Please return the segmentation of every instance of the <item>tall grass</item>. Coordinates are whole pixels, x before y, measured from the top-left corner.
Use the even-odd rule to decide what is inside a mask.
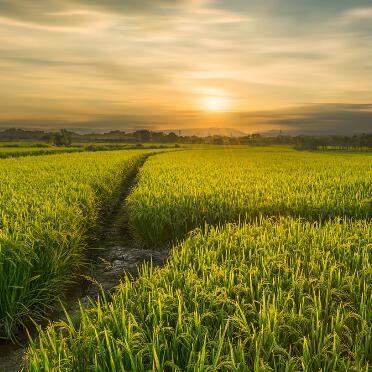
[[[74,278],[74,274],[81,265],[86,239],[86,234],[95,224],[101,208],[105,205],[129,171],[137,166],[145,151],[133,151],[111,152],[89,154],[68,154],[1,160],[0,167],[0,338],[11,337],[19,325],[31,315],[36,319],[55,303],[56,299]]]
[[[0,159],[26,156],[39,155],[45,155],[63,153],[81,152],[83,149],[75,147],[57,147],[59,148],[53,147],[0,147]]]
[[[91,309],[81,309],[80,318],[52,325],[40,333],[38,340],[31,344],[27,356],[27,368],[31,371],[117,371],[207,371],[211,370],[254,371],[369,371],[372,361],[372,318],[371,221],[372,167],[369,155],[354,155],[302,153],[284,149],[204,148],[197,150],[163,154],[152,158],[141,168],[139,183],[128,199],[129,215],[135,234],[147,245],[155,246],[182,238],[191,230],[197,227],[185,240],[175,246],[166,265],[156,269],[144,264],[135,283],[127,276],[112,296],[104,295]],[[241,219],[242,223],[221,225]]]
[[[30,347],[28,354],[28,371],[207,371],[211,370],[248,371],[368,371],[372,361],[371,320],[371,229],[366,221],[351,222],[343,219],[319,224],[288,218],[273,219],[262,218],[251,225],[228,225],[223,228],[209,227],[203,232],[199,229],[173,250],[169,261],[164,268],[157,269],[144,265],[136,284],[125,278],[110,302],[104,297],[90,310],[81,310],[80,322],[69,321],[51,326],[40,334],[40,339]]]
[[[181,238],[190,230],[205,223],[214,224],[255,218],[260,215],[274,216],[298,216],[313,220],[327,219],[342,216],[357,218],[372,218],[372,164],[370,155],[351,155],[299,152],[283,148],[241,148],[237,150],[228,147],[223,149],[199,150],[170,153],[150,159],[140,171],[140,181],[128,200],[130,221],[138,237],[146,244],[151,246]]]

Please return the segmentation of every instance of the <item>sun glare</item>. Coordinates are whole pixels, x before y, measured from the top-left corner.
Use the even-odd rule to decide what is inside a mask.
[[[228,110],[230,105],[229,101],[226,98],[222,97],[217,97],[210,96],[202,98],[201,103],[202,108],[206,111],[213,112],[224,112]]]

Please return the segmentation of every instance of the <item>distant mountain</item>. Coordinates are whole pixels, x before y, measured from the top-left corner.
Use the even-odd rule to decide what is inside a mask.
[[[178,135],[183,136],[196,136],[200,137],[217,136],[238,137],[242,137],[248,134],[235,129],[229,128],[222,128],[212,127],[210,128],[199,128],[179,129],[165,130],[162,132],[168,133],[173,132]]]

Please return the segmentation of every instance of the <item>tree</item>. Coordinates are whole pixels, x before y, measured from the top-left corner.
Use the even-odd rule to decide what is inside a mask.
[[[53,137],[53,141],[54,145],[59,146],[67,146],[71,145],[72,141],[72,137],[70,133],[67,130],[63,129],[59,132],[61,133],[55,133]]]

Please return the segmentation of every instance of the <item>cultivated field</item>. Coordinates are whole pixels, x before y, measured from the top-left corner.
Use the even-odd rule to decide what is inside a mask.
[[[45,155],[63,153],[69,153],[82,151],[84,150],[80,148],[70,147],[4,147],[0,146],[0,159],[6,158],[17,157],[41,155]]]
[[[47,310],[70,283],[82,262],[87,232],[94,227],[100,212],[107,204],[129,171],[133,169],[148,150],[141,150],[94,153],[65,154],[0,160],[0,338],[11,337],[19,324],[30,314],[35,320]]]
[[[155,270],[148,266],[143,267],[139,278],[134,285],[127,277],[109,303],[103,298],[94,309],[82,311],[80,324],[71,322],[53,327],[41,334],[41,347],[31,347],[28,357],[30,370],[38,371],[41,367],[46,370],[155,371],[173,370],[278,371],[336,371],[367,370],[371,359],[371,327],[370,266],[371,230],[365,221],[354,222],[338,221],[321,225],[282,218],[277,221],[267,218],[253,224],[229,225],[222,228],[209,228],[203,233],[199,230],[173,249],[170,260],[164,268]]]
[[[128,199],[128,203],[131,222],[139,238],[147,245],[154,245],[182,238],[190,230],[205,223],[216,224],[247,219],[251,220],[258,216],[294,216],[316,221],[337,217],[364,218],[372,216],[372,156],[300,152],[287,148],[244,148],[234,149],[228,147],[222,150],[210,150],[206,149],[169,153],[149,159],[140,171],[140,182]]]
[[[163,145],[165,144],[147,143],[143,144],[139,143],[126,144],[116,143],[74,143],[74,145],[66,147],[62,146],[55,146],[45,143],[20,142],[0,141],[0,159],[15,157],[33,156],[40,155],[46,155],[64,153],[82,152],[105,151],[143,149],[169,149],[179,147],[178,145],[171,144]]]
[[[31,371],[214,371],[369,371],[372,363],[372,274],[371,263],[372,241],[372,157],[368,154],[349,154],[301,152],[285,147],[242,147],[205,146],[151,155],[140,169],[137,183],[125,202],[131,233],[138,247],[162,250],[170,248],[169,259],[163,267],[154,267],[149,263],[141,265],[137,279],[125,275],[116,292],[102,294],[97,303],[81,309],[79,314],[40,330],[37,339],[30,344],[26,358],[27,369]],[[1,316],[4,335],[11,335],[15,326],[31,312],[35,317],[53,304],[80,268],[88,232],[97,225],[99,212],[106,208],[124,178],[150,150],[125,151],[54,155],[47,157],[0,160],[2,183],[0,203],[2,213],[0,270],[1,288]]]

